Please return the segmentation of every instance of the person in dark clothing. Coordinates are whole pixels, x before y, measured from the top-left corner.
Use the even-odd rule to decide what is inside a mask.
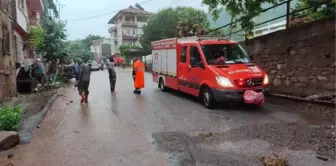
[[[73,70],[75,77],[76,81],[75,86],[78,86],[79,74],[79,67],[80,67],[78,62],[75,62],[73,66]]]
[[[89,88],[90,81],[91,69],[87,62],[81,64],[79,71],[79,79],[78,88],[79,94],[82,98],[81,99],[81,103],[85,102],[86,103],[88,102]]]
[[[114,61],[112,57],[110,59],[109,57],[109,62],[110,60],[108,69],[109,75],[110,87],[111,93],[114,93],[115,92],[116,78],[116,73],[114,67]]]

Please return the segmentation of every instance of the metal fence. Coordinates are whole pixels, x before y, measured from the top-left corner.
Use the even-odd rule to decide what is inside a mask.
[[[271,10],[283,5],[287,6],[286,7],[286,11],[285,14],[275,17],[271,19],[266,20],[259,23],[256,23],[253,28],[259,27],[268,23],[273,22],[280,19],[286,18],[286,24],[285,29],[288,30],[291,24],[291,21],[293,24],[293,20],[291,20],[291,16],[307,10],[321,6],[327,3],[333,3],[332,0],[317,0],[314,5],[309,6],[301,9],[298,9],[291,11],[291,4],[293,0],[288,0],[283,2],[272,6],[268,8],[262,10],[260,14],[264,13]],[[208,33],[218,31],[224,28],[228,28],[234,25],[238,24],[243,21],[241,18],[237,20],[225,25],[219,27],[212,30],[208,31]],[[232,32],[224,35],[224,37],[226,37],[240,33],[242,33],[241,36],[243,36],[244,40],[248,39],[247,38],[247,36],[244,32],[244,29],[238,29],[240,30],[235,30]],[[253,19],[255,18],[250,18]]]

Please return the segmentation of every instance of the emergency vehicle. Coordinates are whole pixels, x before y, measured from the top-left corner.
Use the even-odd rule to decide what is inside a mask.
[[[159,88],[164,91],[168,88],[184,92],[201,98],[205,107],[211,109],[215,107],[217,103],[233,101],[244,101],[243,95],[246,90],[264,93],[268,83],[268,77],[264,70],[252,62],[247,54],[239,44],[239,43],[222,38],[201,36],[202,37],[192,36],[191,37],[166,39],[152,42],[153,67],[152,71],[153,81],[157,83]]]

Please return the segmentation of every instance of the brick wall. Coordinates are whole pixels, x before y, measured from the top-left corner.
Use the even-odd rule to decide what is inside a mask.
[[[328,92],[335,92],[335,86],[335,22],[334,18],[329,20],[322,20],[292,27],[291,27],[286,34],[286,30],[276,32],[249,40],[246,47],[250,55],[252,55],[255,62],[265,69],[269,76],[270,80],[270,90],[273,92],[303,96]]]

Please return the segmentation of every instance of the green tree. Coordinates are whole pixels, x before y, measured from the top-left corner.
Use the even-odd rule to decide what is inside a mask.
[[[244,32],[250,33],[252,30],[254,26],[253,18],[259,15],[263,9],[262,9],[261,5],[267,3],[275,4],[285,1],[283,0],[202,0],[202,4],[208,5],[209,11],[211,11],[212,16],[215,21],[219,18],[219,15],[221,11],[225,10],[230,13],[230,15],[234,18],[238,17],[239,15],[242,20],[241,22],[240,20],[240,26],[246,31]]]
[[[147,54],[151,52],[151,42],[157,40],[176,37],[178,36],[180,31],[181,31],[183,35],[188,32],[192,30],[201,29],[205,29],[209,27],[209,23],[208,23],[206,14],[202,11],[189,7],[178,7],[176,8],[169,8],[160,10],[159,12],[151,16],[147,22],[147,25],[143,27],[144,34],[141,36],[140,41],[145,53]]]
[[[124,58],[127,61],[131,59],[133,55],[141,54],[141,55],[145,54],[144,49],[140,47],[136,46],[121,45],[119,48],[120,52],[120,56]]]
[[[66,38],[65,22],[53,20],[45,19],[42,22],[42,26],[40,27],[36,27],[32,28],[33,32],[31,35],[33,37],[30,41],[35,48],[35,52],[42,55],[47,60],[57,60],[57,59],[63,62],[67,59],[67,49],[65,40]]]
[[[100,39],[104,39],[104,37],[97,35],[88,34],[90,35],[86,36],[87,37],[81,40],[85,46],[89,49],[90,49],[91,43],[92,45],[91,41]]]
[[[82,61],[93,60],[94,58],[94,56],[90,49],[91,43],[93,40],[104,39],[104,37],[97,35],[93,35],[91,34],[82,39],[71,41],[70,40],[68,46],[69,44],[68,50],[70,57],[76,61]]]
[[[75,41],[70,41],[68,45],[69,45],[68,50],[69,48],[69,53],[70,57],[76,61],[82,61],[93,60],[94,58],[92,52],[86,47],[88,46],[84,44],[83,40],[73,40]]]
[[[40,52],[42,51],[37,49],[41,49],[43,46],[44,41],[44,37],[45,33],[43,28],[40,26],[32,26],[30,27],[29,40],[30,44],[32,48],[33,49],[38,52]]]
[[[306,10],[299,12],[294,15],[295,18],[298,18],[307,17],[307,16],[313,20],[317,20],[326,18],[335,17],[336,11],[335,7],[336,5],[336,0],[318,0],[320,1],[312,0],[298,0],[298,2],[294,8],[293,12],[294,11],[310,7],[313,7]]]

